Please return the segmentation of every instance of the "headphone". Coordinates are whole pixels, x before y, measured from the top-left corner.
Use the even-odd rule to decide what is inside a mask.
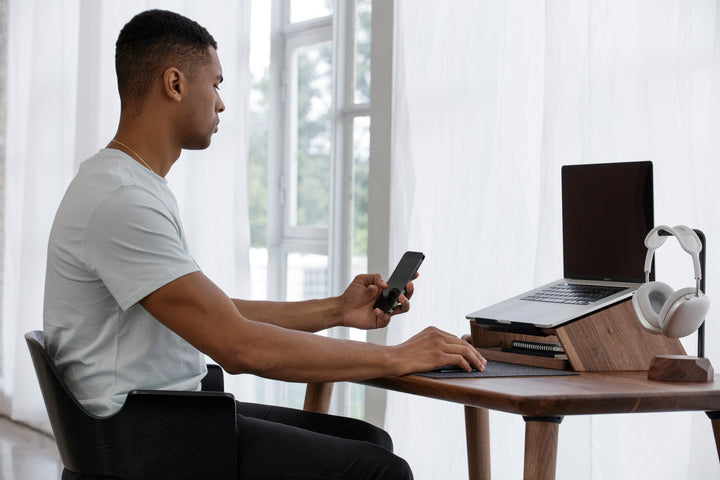
[[[655,334],[662,334],[671,338],[679,338],[693,333],[704,321],[710,306],[710,300],[700,289],[700,281],[702,277],[699,255],[703,245],[696,233],[687,226],[680,225],[673,228],[662,225],[651,230],[646,237],[645,244],[648,249],[644,265],[645,283],[641,285],[632,297],[632,305],[640,324],[648,331]],[[696,286],[684,288],[677,291],[665,283],[649,280],[654,251],[665,242],[667,236],[660,236],[661,230],[674,236],[685,251],[692,256]]]

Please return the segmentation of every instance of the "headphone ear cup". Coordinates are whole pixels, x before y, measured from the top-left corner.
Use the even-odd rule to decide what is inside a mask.
[[[640,324],[648,331],[655,334],[663,334],[663,329],[660,323],[660,316],[664,306],[668,298],[673,295],[674,289],[668,285],[662,282],[651,282],[641,285],[632,297],[632,304]]]
[[[659,315],[659,324],[665,336],[672,338],[680,338],[688,335],[692,333],[702,324],[709,310],[710,302],[709,298],[701,292],[696,296],[696,289],[692,287],[688,287],[680,290],[674,293],[667,299]]]

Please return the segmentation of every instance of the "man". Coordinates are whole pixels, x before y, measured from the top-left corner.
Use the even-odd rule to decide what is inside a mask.
[[[203,274],[189,253],[174,198],[164,178],[183,149],[207,149],[225,108],[217,90],[223,79],[215,39],[199,24],[172,12],[153,10],[136,15],[121,31],[116,44],[116,66],[122,108],[117,133],[105,148],[82,164],[59,207],[49,240],[44,313],[45,346],[81,404],[96,415],[111,415],[120,409],[128,392],[134,389],[196,390],[206,371],[203,352],[230,373],[250,373],[273,379],[300,382],[349,381],[428,370],[449,364],[482,369],[486,361],[463,340],[431,327],[398,346],[382,346],[312,335],[317,331],[340,325],[365,329],[386,327],[391,316],[371,307],[386,283],[377,275],[358,275],[340,297],[300,302],[257,302],[229,298]],[[407,463],[391,453],[392,445],[386,433],[361,421],[280,408],[238,403],[239,469],[242,479],[294,476],[306,478],[413,478]],[[409,310],[408,299],[402,296],[398,314]],[[283,451],[283,462],[273,461],[273,452]],[[407,297],[411,297],[414,288],[410,282]]]

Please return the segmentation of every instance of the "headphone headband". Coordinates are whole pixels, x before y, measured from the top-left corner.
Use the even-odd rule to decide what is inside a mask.
[[[693,229],[683,225],[678,225],[672,228],[665,225],[661,225],[652,229],[646,237],[645,244],[648,249],[647,251],[644,269],[646,276],[646,282],[648,281],[651,268],[654,251],[662,245],[663,245],[667,237],[659,235],[661,231],[665,231],[675,237],[683,249],[692,257],[693,261],[694,271],[696,280],[700,280],[702,276],[700,264],[699,253],[702,248],[702,244],[699,238]]]

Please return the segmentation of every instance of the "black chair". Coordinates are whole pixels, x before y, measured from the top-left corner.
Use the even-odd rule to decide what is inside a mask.
[[[138,390],[130,392],[122,409],[110,417],[98,417],[86,411],[70,392],[45,349],[43,331],[32,331],[25,335],[63,465],[62,480],[197,479],[237,479],[237,445],[234,396],[218,391],[187,392]],[[209,373],[203,383],[203,389],[223,390],[222,372],[217,365],[208,365]]]

